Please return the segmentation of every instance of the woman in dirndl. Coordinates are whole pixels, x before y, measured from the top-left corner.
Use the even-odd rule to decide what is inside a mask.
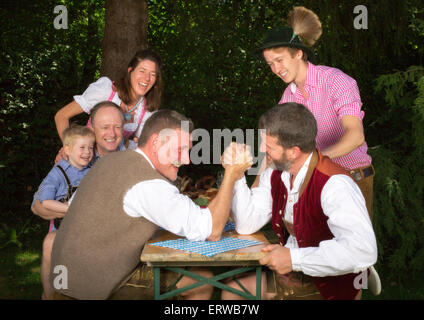
[[[125,140],[139,137],[144,124],[149,117],[160,107],[163,84],[161,73],[162,64],[161,59],[156,53],[149,49],[137,51],[129,63],[123,77],[115,82],[107,77],[101,77],[95,82],[90,84],[83,94],[73,96],[74,100],[62,108],[56,113],[55,118],[56,127],[61,140],[64,129],[69,128],[69,122],[71,118],[84,112],[90,115],[90,111],[96,103],[107,100],[115,103],[123,109],[125,116],[125,121],[123,131],[123,136]],[[87,126],[91,126],[91,122],[89,118]]]

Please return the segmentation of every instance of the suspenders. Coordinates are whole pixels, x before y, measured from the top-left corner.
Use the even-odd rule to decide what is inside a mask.
[[[77,187],[78,186],[73,186],[70,182],[70,181],[64,169],[59,165],[57,165],[57,167],[62,173],[66,181],[67,185],[67,193],[65,197],[59,200],[61,202],[66,202],[71,198],[72,194],[76,191]],[[58,229],[63,218],[55,218],[53,223],[55,228]]]

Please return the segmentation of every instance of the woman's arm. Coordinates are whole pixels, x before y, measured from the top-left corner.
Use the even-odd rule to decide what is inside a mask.
[[[56,114],[54,119],[55,119],[56,128],[60,138],[62,141],[63,132],[65,129],[69,127],[69,120],[76,115],[83,113],[83,110],[79,104],[75,101],[75,100],[60,109]]]

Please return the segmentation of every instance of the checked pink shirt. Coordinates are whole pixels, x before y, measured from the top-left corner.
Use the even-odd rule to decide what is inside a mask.
[[[347,115],[356,116],[362,120],[365,114],[361,109],[362,104],[358,88],[355,80],[338,69],[325,66],[316,66],[308,61],[308,67],[306,83],[304,88],[309,96],[306,101],[300,91],[292,81],[285,90],[279,103],[294,102],[305,105],[313,114],[317,122],[318,131],[316,140],[317,148],[321,150],[336,143],[341,138],[344,133],[341,123],[342,117]],[[354,150],[350,153],[342,157],[331,159],[336,163],[344,167],[345,169],[350,170],[369,165],[371,164],[371,158],[367,153],[367,145],[365,141],[362,146]]]

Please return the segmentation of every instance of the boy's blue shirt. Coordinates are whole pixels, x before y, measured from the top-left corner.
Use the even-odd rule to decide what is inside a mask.
[[[67,184],[65,179],[62,173],[58,167],[57,169],[57,165],[60,165],[64,170],[69,178],[70,182],[73,186],[79,186],[82,179],[89,170],[91,166],[90,165],[85,167],[80,170],[72,165],[66,160],[62,159],[59,163],[55,165],[44,179],[40,185],[38,191],[34,194],[34,198],[31,206],[33,206],[36,200],[40,200],[40,202],[47,200],[59,200],[63,198],[67,195]]]

